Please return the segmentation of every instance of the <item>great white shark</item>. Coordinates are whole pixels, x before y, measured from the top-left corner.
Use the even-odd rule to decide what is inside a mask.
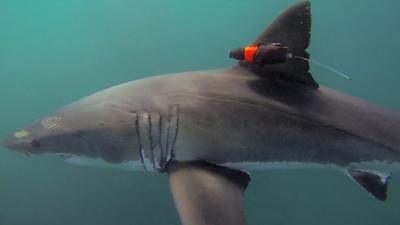
[[[262,65],[242,61],[231,68],[217,70],[190,72],[153,77],[130,82],[106,89],[69,105],[2,140],[2,145],[17,152],[28,154],[45,154],[62,155],[69,161],[84,164],[100,163],[127,169],[165,172],[169,175],[171,188],[182,223],[188,225],[222,224],[245,225],[244,193],[250,179],[249,172],[256,170],[265,170],[277,168],[325,168],[341,170],[377,199],[386,200],[387,186],[391,174],[400,171],[400,114],[380,107],[365,101],[317,84],[309,71],[309,63],[296,57],[282,63]],[[290,54],[308,58],[307,50],[310,41],[311,19],[310,1],[305,1],[293,6],[279,16],[251,45],[278,43],[288,47]]]

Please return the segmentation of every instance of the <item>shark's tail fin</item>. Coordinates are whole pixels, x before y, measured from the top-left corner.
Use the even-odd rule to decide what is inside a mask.
[[[273,43],[279,43],[288,48],[290,54],[303,58],[308,59],[309,55],[306,51],[310,43],[311,21],[311,5],[310,1],[304,1],[291,7],[275,19],[250,46],[254,46],[267,45]],[[301,83],[309,87],[317,88],[318,85],[309,72],[309,62],[296,57],[292,57],[285,62],[280,64],[264,65],[249,64],[245,62],[241,62],[241,65],[249,68],[262,77],[269,77],[269,79],[280,79],[284,77],[283,79],[290,83]]]

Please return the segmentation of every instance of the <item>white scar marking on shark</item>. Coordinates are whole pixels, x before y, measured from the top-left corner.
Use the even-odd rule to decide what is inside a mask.
[[[49,117],[40,121],[39,122],[44,128],[49,129],[55,129],[59,127],[60,125],[60,123],[62,119],[61,117]]]
[[[16,138],[22,138],[30,135],[30,133],[25,130],[20,130],[22,131],[15,132],[14,135]]]

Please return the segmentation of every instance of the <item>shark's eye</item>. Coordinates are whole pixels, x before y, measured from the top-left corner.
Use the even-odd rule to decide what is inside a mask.
[[[34,141],[30,141],[32,142],[30,143],[32,147],[37,148],[41,147],[40,146],[40,142],[36,141],[38,140],[32,140]]]

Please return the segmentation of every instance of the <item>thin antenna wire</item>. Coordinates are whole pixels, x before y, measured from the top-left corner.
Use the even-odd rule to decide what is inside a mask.
[[[298,56],[294,55],[289,55],[295,58],[301,59],[307,61],[308,61],[324,68],[341,76],[345,78],[345,79],[352,80],[352,78],[341,72],[328,66],[313,60]]]

